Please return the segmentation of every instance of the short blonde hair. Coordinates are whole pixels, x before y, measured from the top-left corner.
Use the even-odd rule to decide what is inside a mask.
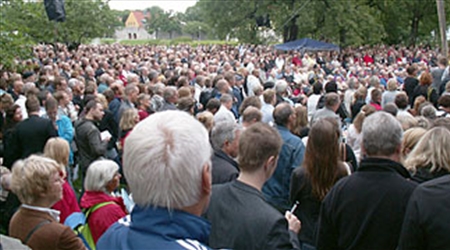
[[[60,165],[60,170],[64,173],[64,177],[66,174],[65,168],[68,164],[70,151],[70,147],[68,142],[67,141],[63,139],[58,137],[53,137],[55,138],[50,138],[45,145],[44,150],[44,156],[54,160]]]
[[[119,169],[119,167],[117,163],[111,160],[97,160],[92,163],[88,168],[86,173],[86,177],[84,183],[85,190],[90,191],[100,191],[107,192],[106,185],[112,180]]]
[[[398,86],[397,84],[397,80],[394,78],[392,78],[388,80],[387,85],[387,90],[389,91],[393,91],[397,90]]]
[[[57,162],[51,159],[42,156],[32,155],[24,160],[20,160],[15,163],[12,169],[11,189],[18,197],[21,202],[25,204],[32,204],[40,199],[41,195],[47,193],[49,190],[51,183],[52,176],[56,173],[60,172],[60,168]]]
[[[450,131],[443,127],[435,127],[424,134],[422,138],[418,142],[412,151],[407,158],[405,162],[405,166],[409,171],[415,172],[419,168],[431,166],[430,172],[435,172],[439,171],[443,169],[450,172]]]

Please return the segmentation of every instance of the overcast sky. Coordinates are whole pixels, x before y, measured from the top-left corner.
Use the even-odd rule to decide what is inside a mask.
[[[143,10],[149,7],[158,6],[167,11],[172,10],[176,12],[183,12],[189,7],[195,5],[196,0],[110,0],[109,5],[112,9],[123,10]]]

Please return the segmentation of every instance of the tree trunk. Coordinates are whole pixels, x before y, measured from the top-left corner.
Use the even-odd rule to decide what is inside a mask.
[[[414,15],[411,26],[410,39],[409,44],[410,46],[414,46],[416,42],[417,36],[418,36],[419,24],[420,18],[416,15]]]
[[[339,32],[339,35],[340,47],[345,47],[346,45],[346,36],[347,30],[345,28],[341,28]]]

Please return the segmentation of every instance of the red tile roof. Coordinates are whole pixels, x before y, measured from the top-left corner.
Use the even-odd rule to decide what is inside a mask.
[[[150,13],[145,13],[145,14],[141,11],[134,11],[132,12],[136,19],[139,25],[139,27],[140,27],[144,26],[143,21],[144,20],[148,17],[150,17]]]

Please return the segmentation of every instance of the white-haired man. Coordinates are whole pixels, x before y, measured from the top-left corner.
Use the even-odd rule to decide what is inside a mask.
[[[200,216],[205,210],[208,205],[211,192],[211,171],[210,164],[211,148],[208,137],[208,133],[202,124],[184,112],[178,111],[168,111],[154,114],[141,122],[136,126],[127,138],[125,145],[123,168],[136,205],[130,215],[120,220],[108,229],[98,242],[96,249],[209,249],[204,244],[209,236],[209,223]]]
[[[408,180],[410,176],[409,172],[400,164],[403,132],[401,125],[393,115],[380,111],[369,116],[364,122],[362,130],[362,152],[368,157],[362,160],[357,172],[343,179],[337,183],[323,200],[319,219],[317,249],[396,249],[408,201],[416,186],[414,182]]]

